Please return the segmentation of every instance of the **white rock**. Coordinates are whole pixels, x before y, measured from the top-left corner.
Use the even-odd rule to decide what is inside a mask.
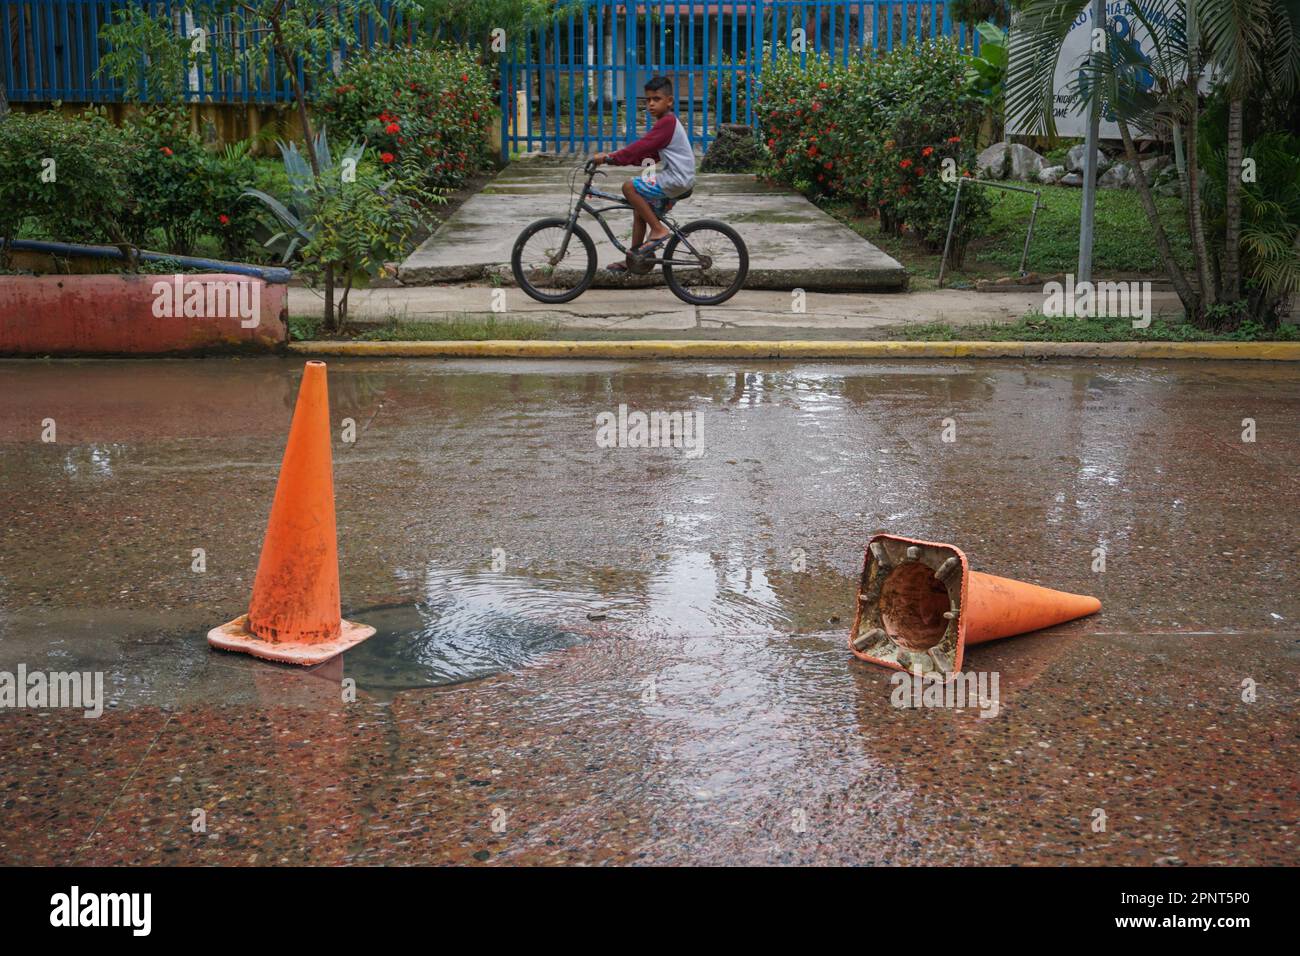
[[[1008,146],[1008,156],[1010,168],[1007,178],[1023,181],[1031,181],[1035,179],[1040,171],[1046,166],[1046,162],[1042,156],[1030,148],[1022,144],[1014,143]]]
[[[1066,166],[1070,172],[1083,172],[1086,149],[1085,144],[1079,144],[1068,150]],[[1097,149],[1096,154],[1097,168],[1101,170],[1106,168],[1109,162],[1101,151]]]
[[[1126,164],[1121,162],[1112,166],[1100,175],[1098,182],[1099,188],[1124,188],[1133,185],[1131,168]]]
[[[976,159],[976,178],[1001,179],[1005,178],[1007,149],[1011,145],[1005,141],[991,145],[979,153]]]

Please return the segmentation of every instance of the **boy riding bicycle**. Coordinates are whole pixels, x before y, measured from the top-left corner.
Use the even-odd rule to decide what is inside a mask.
[[[649,259],[672,235],[658,218],[672,206],[674,200],[692,191],[695,175],[694,154],[685,128],[673,112],[673,88],[670,79],[658,76],[645,83],[646,107],[655,121],[650,130],[638,140],[613,153],[596,153],[591,160],[596,164],[641,165],[644,159],[653,159],[658,170],[649,176],[638,176],[623,184],[623,194],[633,209],[634,215],[631,249],[625,261],[612,264],[606,268],[615,272],[628,272],[635,261]]]

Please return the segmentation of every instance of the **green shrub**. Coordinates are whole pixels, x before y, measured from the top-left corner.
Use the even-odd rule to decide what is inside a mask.
[[[746,127],[743,133],[729,125],[721,128],[716,138],[710,145],[700,164],[700,172],[752,172],[758,170],[766,160],[766,155],[757,136]]]
[[[296,256],[301,260],[297,271],[312,285],[324,283],[326,306],[323,326],[330,332],[339,330],[346,321],[348,296],[356,278],[363,275],[375,278],[384,270],[386,261],[402,256],[419,222],[422,208],[441,199],[412,182],[391,179],[366,158],[362,144],[353,141],[336,158],[330,147],[325,129],[318,131],[313,150],[321,167],[317,176],[295,143],[280,143],[288,195],[279,197],[251,188],[245,194],[260,202],[274,217],[281,229],[266,245],[278,247],[286,264]],[[336,283],[342,288],[336,322],[334,308]]]
[[[255,181],[255,164],[245,144],[236,144],[218,152],[205,147],[190,131],[184,108],[157,108],[137,113],[123,130],[130,147],[128,187],[135,202],[131,237],[139,245],[147,245],[149,233],[156,228],[163,232],[165,250],[176,255],[193,255],[201,235],[212,235],[217,239],[223,256],[234,259],[244,256],[257,226],[257,206],[241,195]]]
[[[51,240],[153,247],[152,234],[162,232],[162,251],[177,255],[192,255],[202,234],[215,237],[225,258],[241,258],[257,225],[256,207],[240,194],[254,181],[255,165],[244,143],[218,151],[207,150],[190,132],[182,110],[151,108],[135,115],[124,128],[116,127],[97,111],[68,116],[57,112],[12,113],[0,122],[0,233],[12,237],[25,227]]]
[[[770,175],[816,195],[845,199],[880,216],[883,229],[900,234],[908,232],[930,249],[943,246],[957,176],[969,176],[975,160],[975,136],[983,106],[965,81],[967,63],[954,43],[943,39],[920,47],[903,47],[876,57],[860,57],[843,64],[812,54],[801,64],[799,55],[783,54],[765,68],[756,114],[771,158]],[[987,213],[988,199],[980,191],[964,192],[956,239],[957,263],[967,234]]]
[[[323,120],[337,140],[364,139],[385,164],[392,165],[403,177],[420,176],[423,187],[455,189],[489,160],[487,128],[494,99],[489,75],[468,48],[443,42],[432,45],[375,50],[348,60],[335,86],[320,99],[319,108]]]
[[[127,244],[133,207],[128,174],[130,152],[124,135],[98,111],[66,116],[54,111],[30,113],[11,112],[0,120],[0,235],[11,239],[25,228],[55,241]]]

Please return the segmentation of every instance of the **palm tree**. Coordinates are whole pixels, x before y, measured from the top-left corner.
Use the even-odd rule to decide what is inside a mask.
[[[1070,91],[1076,100],[1089,105],[1098,97],[1114,116],[1134,175],[1140,201],[1152,227],[1155,243],[1167,274],[1189,316],[1200,316],[1202,301],[1178,263],[1136,153],[1133,131],[1152,132],[1179,122],[1186,110],[1183,89],[1189,73],[1181,0],[1155,0],[1143,10],[1131,6],[1138,18],[1146,15],[1152,53],[1148,63],[1130,40],[1118,37],[1108,22],[1104,54],[1090,56],[1081,66]],[[1008,119],[1017,120],[1028,132],[1055,135],[1054,117],[1055,73],[1064,41],[1079,15],[1090,5],[1090,0],[1027,0],[1011,31],[1006,97]],[[1188,212],[1199,205],[1199,188],[1193,165],[1183,183]],[[1145,68],[1147,83],[1139,82],[1140,68]]]
[[[1293,0],[1285,5],[1274,0],[1228,0],[1205,5],[1202,29],[1205,45],[1214,53],[1214,66],[1224,74],[1228,98],[1226,173],[1224,188],[1225,229],[1221,295],[1225,302],[1234,303],[1243,298],[1240,261],[1242,176],[1244,145],[1243,114],[1244,100],[1262,81],[1275,83],[1285,93],[1293,92],[1300,77],[1300,2]]]
[[[1144,55],[1131,35],[1121,36],[1112,21],[1105,24],[1105,52],[1084,63],[1071,93],[1084,104],[1098,96],[1115,117],[1143,208],[1151,224],[1162,262],[1190,318],[1198,322],[1218,300],[1219,284],[1213,278],[1203,219],[1197,134],[1201,112],[1200,85],[1206,69],[1227,85],[1237,108],[1229,110],[1227,170],[1232,172],[1225,184],[1225,251],[1221,270],[1223,298],[1233,304],[1241,298],[1240,241],[1240,174],[1243,153],[1242,100],[1263,82],[1292,85],[1300,75],[1300,0],[1150,0],[1130,5],[1129,13],[1146,33],[1149,55]],[[1064,38],[1090,0],[1027,0],[1012,33],[1006,109],[1032,132],[1056,133],[1052,115],[1054,75]],[[1175,259],[1134,145],[1134,130],[1168,135],[1186,159],[1178,171],[1195,263],[1196,283],[1194,288]]]

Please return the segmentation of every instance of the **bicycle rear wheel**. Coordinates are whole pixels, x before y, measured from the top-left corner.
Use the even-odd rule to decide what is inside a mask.
[[[521,232],[514,245],[511,258],[512,272],[520,288],[530,297],[543,303],[563,303],[574,299],[589,287],[594,278],[597,262],[594,244],[585,230],[575,224],[563,257],[559,255],[568,223],[566,218],[553,217],[535,221]]]
[[[688,303],[700,305],[715,305],[727,301],[743,286],[748,270],[748,252],[744,241],[734,229],[724,223],[712,220],[698,220],[685,225],[665,247],[663,258],[663,272],[666,283],[677,297]]]

